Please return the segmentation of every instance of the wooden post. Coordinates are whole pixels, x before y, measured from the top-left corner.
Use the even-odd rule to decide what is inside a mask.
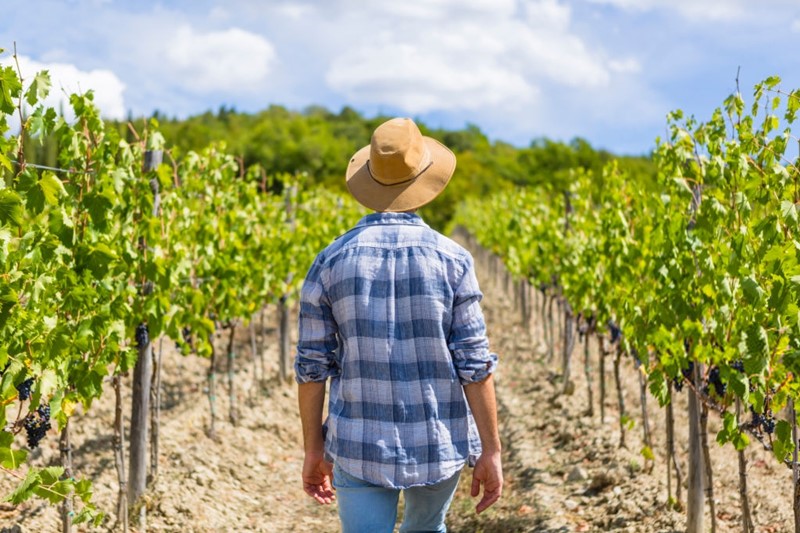
[[[700,427],[701,431],[700,435],[706,476],[705,481],[705,486],[706,500],[709,506],[711,523],[711,533],[716,533],[716,507],[714,499],[713,480],[713,472],[708,443],[708,431],[707,427],[708,421],[708,408],[705,404],[701,404],[700,419]]]
[[[119,487],[118,491],[117,512],[117,523],[122,523],[124,533],[128,533],[128,518],[127,479],[125,471],[124,433],[122,409],[122,402],[120,376],[115,374],[112,381],[115,392],[115,415],[113,445],[115,461],[118,477]]]
[[[676,482],[676,496],[675,503],[678,508],[682,508],[682,484],[683,480],[682,473],[675,449],[674,418],[674,394],[671,380],[668,385],[668,392],[669,396],[666,408],[667,451],[668,457],[667,464],[668,484],[669,486],[671,479],[670,473],[674,467]],[[669,495],[671,499],[671,490],[669,490]]]
[[[234,342],[235,338],[236,324],[232,323],[230,326],[229,341],[227,349],[227,366],[229,402],[229,419],[232,425],[236,426],[238,422],[238,414],[235,389],[235,361]]]
[[[288,294],[283,294],[279,301],[279,318],[280,322],[279,326],[280,344],[280,368],[281,378],[284,382],[289,381],[294,366],[290,360],[291,356],[290,329],[290,312],[288,304],[287,306]],[[297,185],[295,183],[287,189],[285,199],[285,208],[288,215],[288,219],[292,232],[296,229],[295,207],[294,203],[297,195]],[[287,287],[292,282],[294,273],[290,272],[287,277],[286,282]]]
[[[153,367],[154,369],[152,381],[151,396],[151,450],[150,463],[151,477],[154,483],[158,476],[159,440],[160,418],[161,394],[161,372],[163,348],[163,334],[159,340],[159,345],[158,354],[153,349]]]
[[[750,509],[747,486],[747,463],[744,449],[737,451],[738,458],[739,480],[739,487],[740,503],[742,515],[742,529],[743,533],[752,533],[755,531]],[[736,419],[738,425],[741,415],[741,401],[738,396],[736,399]],[[789,403],[789,412],[793,414],[793,408],[792,401],[790,398]]]
[[[552,363],[555,355],[555,327],[554,325],[555,321],[553,309],[553,305],[556,298],[556,294],[551,293],[548,303],[547,320],[547,327],[549,332],[548,339],[549,337],[548,352],[548,363]]]
[[[793,482],[794,494],[793,503],[794,511],[795,533],[800,533],[800,466],[798,463],[798,439],[797,416],[796,407],[794,401],[790,400],[791,410],[790,408],[792,429],[793,451]]]
[[[251,392],[251,396],[256,392],[260,391],[260,385],[261,381],[259,377],[258,364],[258,354],[255,329],[255,317],[252,316],[249,325],[249,334],[253,368],[253,384]]]
[[[593,400],[594,396],[593,394],[592,373],[589,343],[590,337],[593,332],[593,322],[592,318],[587,325],[584,335],[584,370],[586,382],[587,384],[588,404],[586,412],[587,416],[591,417],[594,415]]]
[[[637,358],[637,371],[640,389],[640,400],[642,420],[643,440],[645,446],[649,449],[651,453],[654,453],[649,421],[649,417],[647,409],[647,386],[645,369]],[[654,465],[654,460],[646,459],[647,467],[647,471],[651,472]]]
[[[286,382],[290,379],[293,366],[291,359],[290,326],[290,313],[286,296],[282,296],[279,301],[279,318],[280,322],[279,326],[280,346],[280,365],[281,379]]]
[[[564,300],[564,327],[563,331],[564,337],[564,342],[562,354],[563,358],[562,363],[563,394],[571,395],[574,391],[574,383],[571,379],[571,357],[574,344],[575,316],[570,303]]]
[[[614,362],[614,376],[617,393],[619,417],[620,440],[619,447],[624,449],[626,446],[625,438],[626,434],[626,427],[625,429],[627,414],[626,416],[624,397],[622,388],[620,370],[622,353],[623,353],[619,340],[614,344],[616,352]]]
[[[70,443],[69,428],[69,420],[60,433],[59,446],[61,462],[64,469],[64,476],[67,480],[73,476],[72,469],[72,452]],[[62,529],[62,533],[72,533],[72,524],[73,508],[72,495],[68,495],[63,501],[61,507]]]
[[[704,533],[704,485],[705,471],[703,457],[701,433],[700,408],[698,399],[695,393],[690,390],[688,396],[689,452],[687,512],[687,522],[686,533]],[[700,363],[694,363],[693,383],[700,383]]]
[[[141,324],[137,327],[138,357],[134,370],[133,383],[130,446],[128,491],[128,501],[129,507],[134,507],[146,489],[148,457],[148,420],[150,393],[152,374],[152,349],[146,324]]]
[[[267,338],[265,321],[266,309],[262,308],[260,315],[260,322],[259,329],[260,333],[259,352],[259,363],[261,380],[260,384],[262,384],[266,378],[266,370],[264,354],[266,347],[266,336]]]
[[[208,435],[212,440],[216,440],[216,359],[216,349],[214,343],[214,333],[208,335],[211,349],[210,359],[207,374],[207,396],[209,403],[210,419],[208,431]]]
[[[605,365],[605,361],[607,353],[605,341],[605,335],[599,335],[599,352],[598,356],[599,376],[599,392],[600,420],[601,424],[605,424],[605,412],[606,390]]]
[[[138,357],[134,368],[130,440],[130,458],[128,492],[128,502],[130,507],[135,506],[145,491],[147,482],[148,448],[148,417],[152,378],[152,348],[147,323],[142,323],[137,326],[136,335],[138,350]],[[147,151],[144,155],[143,171],[146,173],[155,170],[162,161],[163,151]],[[157,217],[160,203],[158,180],[154,178],[149,181],[154,197],[152,217]],[[152,283],[145,283],[141,293],[146,298],[153,290]],[[141,505],[140,528],[144,522],[144,506]],[[142,238],[139,244],[141,252],[146,251],[146,244]]]

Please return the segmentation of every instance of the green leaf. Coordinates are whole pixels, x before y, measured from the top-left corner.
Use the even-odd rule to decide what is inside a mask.
[[[660,369],[654,369],[649,376],[649,389],[651,393],[657,400],[660,406],[662,407],[666,406],[669,401],[669,388],[662,372]]]
[[[0,68],[0,111],[7,115],[14,113],[16,106],[14,99],[18,97],[22,89],[22,86],[17,74],[10,65],[4,68]]]
[[[39,471],[34,468],[30,468],[25,478],[15,489],[12,493],[5,497],[5,501],[11,502],[13,504],[17,505],[29,499],[33,495],[35,486],[40,482]]]
[[[796,225],[798,221],[798,217],[796,208],[794,203],[789,201],[785,200],[781,202],[781,213],[785,221]]]
[[[748,375],[761,374],[767,367],[769,360],[769,350],[767,334],[764,328],[760,324],[753,323],[745,330],[745,339],[746,353],[744,359],[745,370]]]
[[[716,439],[719,445],[723,445],[729,442],[731,442],[738,451],[743,450],[749,443],[749,438],[743,432],[739,430],[736,419],[733,413],[725,412],[723,419],[723,427],[718,433]]]
[[[57,205],[59,198],[66,195],[66,191],[62,182],[58,179],[54,173],[50,172],[44,172],[39,182],[39,186],[46,202],[51,205]]]
[[[651,460],[652,461],[656,459],[652,450],[649,446],[645,446],[640,450],[640,454],[647,460]]]
[[[88,504],[93,494],[93,488],[91,480],[87,479],[81,479],[75,483],[75,492],[81,499],[84,503]]]
[[[27,451],[23,450],[13,450],[12,447],[14,438],[12,433],[0,431],[0,466],[10,470],[15,470],[24,462],[27,457]]]
[[[749,396],[749,380],[745,374],[729,367],[721,366],[721,377],[728,385],[735,395],[742,400],[742,402],[747,403]]]
[[[676,184],[682,189],[686,192],[693,195],[694,193],[692,189],[685,178],[677,177],[673,177],[672,179],[675,184]]]
[[[791,426],[786,420],[779,420],[776,425],[775,432],[775,439],[773,442],[773,452],[778,461],[783,462],[794,450],[791,433],[792,431]]]
[[[781,82],[781,78],[778,76],[770,76],[763,81],[764,86],[768,89],[774,88],[776,86]]]
[[[4,168],[9,172],[13,172],[13,168],[10,159],[4,155],[5,154],[0,153],[0,165]]]
[[[113,190],[104,190],[99,188],[93,190],[85,196],[84,201],[93,223],[102,230],[108,227],[107,218],[107,214],[115,206],[115,198]]]
[[[49,73],[46,69],[36,74],[27,91],[25,97],[28,104],[33,107],[39,102],[45,99],[49,92],[51,84]]]
[[[0,223],[3,223],[15,226],[21,226],[23,221],[23,217],[22,200],[18,194],[11,190],[3,188],[0,192]]]
[[[37,381],[37,394],[41,397],[47,399],[52,395],[58,385],[58,377],[56,373],[52,368],[47,368],[41,375]]]
[[[66,479],[61,479],[64,474],[64,467],[49,467],[43,469],[39,472],[40,484],[34,487],[34,493],[42,498],[47,499],[51,504],[56,504],[64,500],[73,490],[73,484],[72,480]]]
[[[742,288],[746,301],[751,305],[756,306],[761,302],[764,296],[765,292],[760,286],[756,280],[749,276],[742,280]]]

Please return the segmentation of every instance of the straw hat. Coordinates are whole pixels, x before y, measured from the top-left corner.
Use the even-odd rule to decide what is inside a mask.
[[[456,159],[452,151],[436,140],[422,135],[416,124],[409,118],[394,118],[378,126],[372,136],[370,145],[361,149],[351,158],[346,173],[347,187],[358,202],[371,209],[381,212],[396,212],[412,210],[429,203],[446,187],[455,169]]]

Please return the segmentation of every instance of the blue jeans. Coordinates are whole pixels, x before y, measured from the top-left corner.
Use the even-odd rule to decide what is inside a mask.
[[[374,485],[349,475],[334,464],[334,477],[333,484],[336,490],[336,498],[343,533],[392,533],[396,520],[400,489],[392,489]],[[400,533],[423,532],[446,532],[444,519],[454,495],[460,475],[460,471],[450,478],[434,485],[414,487],[403,490],[405,499],[405,511],[400,529]]]

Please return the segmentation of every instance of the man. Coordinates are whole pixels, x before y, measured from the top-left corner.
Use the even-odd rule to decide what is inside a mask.
[[[347,185],[356,200],[374,211],[318,255],[304,280],[300,303],[299,336],[295,365],[305,452],[302,476],[305,492],[324,505],[337,500],[344,533],[393,532],[400,490],[404,492],[405,510],[401,531],[446,531],[444,520],[464,464],[474,465],[471,496],[484,495],[475,508],[479,514],[499,499],[502,489],[502,474],[493,377],[498,357],[489,351],[472,256],[459,245],[428,227],[414,211],[435,198],[446,186],[455,168],[455,155],[438,141],[423,136],[412,120],[397,117],[377,127],[369,144],[352,156],[346,174]],[[322,424],[326,379],[331,378],[328,420]]]

